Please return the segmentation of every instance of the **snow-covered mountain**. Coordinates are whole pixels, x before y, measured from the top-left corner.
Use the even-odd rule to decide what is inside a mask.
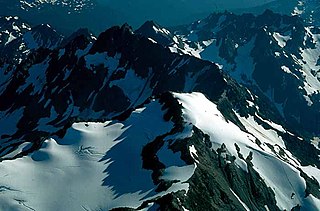
[[[250,14],[238,15],[227,13],[213,14],[207,18],[193,23],[193,24],[169,30],[158,25],[147,22],[137,32],[167,47],[174,52],[191,55],[217,63],[226,72],[238,82],[250,88],[252,92],[261,97],[264,96],[270,100],[280,113],[295,130],[304,129],[314,135],[319,135],[320,117],[320,92],[320,72],[319,59],[320,53],[319,42],[320,28],[308,25],[298,16],[279,15],[268,10],[261,15],[255,16]]]
[[[0,70],[0,170],[0,208],[6,210],[191,210],[320,210],[319,150],[316,139],[311,143],[307,136],[294,128],[263,95],[258,95],[241,85],[224,72],[232,72],[226,63],[217,64],[188,55],[202,48],[204,52],[216,43],[224,44],[229,42],[216,38],[188,41],[195,35],[206,37],[212,34],[200,31],[197,24],[192,25],[194,34],[175,34],[149,21],[142,29],[134,33],[128,25],[113,27],[100,34],[96,39],[81,32],[75,34],[54,49],[42,48],[31,52],[28,57],[10,70],[3,65]],[[285,57],[279,46],[281,30],[274,40],[281,56]],[[274,37],[267,32],[261,27],[261,37]],[[249,39],[238,44],[238,48],[249,43]],[[148,29],[149,37],[138,34]],[[229,54],[220,58],[233,58],[231,49]],[[248,84],[248,80],[241,79],[244,84]],[[223,25],[212,22],[219,28]],[[170,51],[182,52],[181,55]],[[175,43],[169,44],[170,38]]]
[[[3,61],[14,61],[14,63],[18,63],[22,61],[29,53],[41,47],[46,48],[53,49],[58,47],[61,43],[63,39],[63,36],[55,31],[51,26],[47,24],[43,24],[33,27],[32,27],[26,22],[22,20],[16,16],[6,16],[4,17],[0,17],[0,56]]]

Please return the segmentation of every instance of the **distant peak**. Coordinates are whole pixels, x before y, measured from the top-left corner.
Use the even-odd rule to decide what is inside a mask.
[[[131,32],[129,33],[133,34],[133,30],[131,26],[127,23],[126,23],[122,25],[120,29],[121,29],[121,31]]]

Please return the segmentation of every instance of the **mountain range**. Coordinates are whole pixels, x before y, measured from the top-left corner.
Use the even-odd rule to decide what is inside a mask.
[[[317,135],[319,131],[319,112],[320,108],[319,101],[320,79],[319,58],[320,53],[319,44],[319,28],[314,26],[304,26],[304,22],[299,18],[276,14],[268,10],[260,16],[254,16],[250,14],[236,15],[230,13],[214,14],[207,18],[189,25],[177,28],[171,31],[151,22],[146,22],[136,33],[144,34],[159,43],[170,48],[172,52],[192,55],[210,61],[218,63],[220,67],[239,83],[249,88],[253,93],[268,98],[277,109],[280,115],[287,119],[295,130],[302,128]]]
[[[48,23],[65,35],[69,35],[80,28],[89,28],[98,35],[107,28],[116,25],[120,25],[127,23],[136,28],[143,24],[147,20],[153,20],[167,26],[175,26],[189,23],[205,17],[214,12],[223,12],[226,10],[241,14],[246,13],[261,14],[264,10],[268,8],[278,13],[290,15],[295,12],[304,19],[309,20],[312,15],[316,17],[312,19],[318,20],[317,7],[319,1],[315,0],[258,0],[254,1],[250,0],[241,0],[236,1],[230,0],[203,0],[200,5],[196,0],[188,0],[152,2],[145,0],[132,1],[120,0],[117,1],[113,0],[11,0],[9,1],[1,0],[0,14],[3,16],[18,16],[23,19],[34,25]]]
[[[260,14],[240,14],[229,12],[214,13],[190,24],[165,27],[155,21],[148,21],[135,30],[127,24],[112,27],[96,35],[88,29],[82,28],[67,36],[48,24],[33,25],[24,18],[12,15],[0,17],[0,192],[0,210],[183,210],[320,210],[320,148],[320,68],[319,27],[315,21],[307,21],[305,14],[281,14],[268,10]],[[44,7],[78,8],[71,3],[86,5],[73,14],[92,9],[99,2],[79,1],[62,2],[58,1],[20,1],[25,11]],[[258,12],[259,5],[257,1],[252,7]],[[263,2],[274,5],[280,2]],[[300,7],[310,4],[301,2]]]

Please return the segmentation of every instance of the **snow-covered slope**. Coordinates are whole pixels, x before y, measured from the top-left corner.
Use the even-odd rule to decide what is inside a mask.
[[[159,192],[152,178],[152,171],[142,168],[144,164],[143,157],[140,156],[144,147],[159,136],[171,132],[174,123],[163,121],[163,115],[165,111],[160,110],[162,106],[156,99],[144,107],[134,111],[128,119],[122,122],[110,121],[103,123],[74,123],[63,138],[46,139],[39,150],[33,152],[27,156],[14,160],[3,161],[0,165],[2,193],[0,197],[0,210],[24,210],[28,209],[37,210],[109,210],[116,207],[127,207],[138,208],[143,202],[173,191],[188,191],[188,183],[184,183],[192,176],[197,164],[187,165],[178,154],[167,148],[166,142],[159,153],[159,161],[165,165],[162,180],[167,181],[180,180],[172,185],[168,190]]]

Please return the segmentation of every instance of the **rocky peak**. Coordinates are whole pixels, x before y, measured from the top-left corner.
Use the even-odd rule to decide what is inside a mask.
[[[174,43],[174,36],[170,31],[163,27],[153,21],[146,21],[141,27],[135,31],[135,33],[144,35],[151,39],[152,41],[156,41],[155,40],[160,44],[164,46],[167,46],[173,43]]]

